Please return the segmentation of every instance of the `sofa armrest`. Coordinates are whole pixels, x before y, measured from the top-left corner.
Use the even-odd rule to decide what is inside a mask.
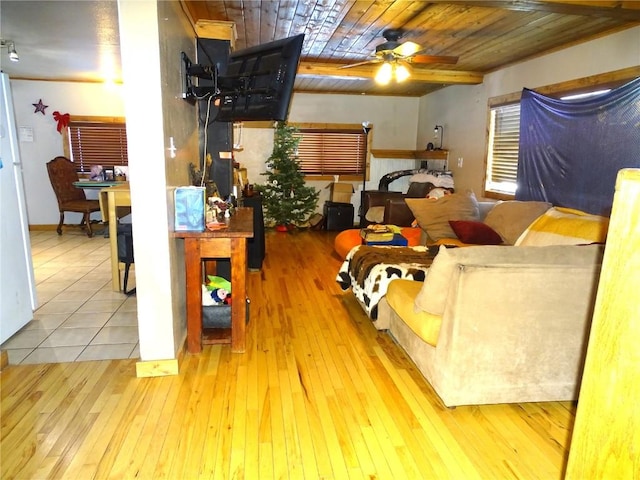
[[[583,246],[525,247],[474,247],[450,250],[460,258],[455,263],[448,284],[442,322],[435,347],[422,340],[394,309],[379,303],[378,320],[382,324],[388,323],[390,332],[409,355],[447,406],[504,403],[575,400],[577,396],[598,284],[603,247],[595,245]],[[499,254],[495,261],[483,260],[476,253],[482,250]]]
[[[385,224],[401,226],[410,226],[415,218],[405,201],[404,198],[392,198],[385,201],[384,222]]]

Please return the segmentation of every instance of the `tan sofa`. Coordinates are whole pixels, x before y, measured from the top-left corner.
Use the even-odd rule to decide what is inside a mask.
[[[478,404],[566,400],[575,400],[577,395],[609,219],[571,210],[524,202],[504,202],[495,205],[481,219],[502,237],[501,245],[481,245],[452,248],[441,246],[426,274],[424,282],[392,280],[388,285],[385,297],[379,301],[376,329],[386,329],[413,360],[446,406]],[[450,245],[444,223],[436,221],[441,212],[425,201],[420,205],[411,205],[426,234]]]
[[[480,246],[447,250],[448,273],[438,272],[439,279],[435,277],[438,255],[424,283],[397,279],[390,283],[386,296],[379,302],[377,328],[387,330],[412,359],[446,406],[500,403],[573,400],[577,397],[603,250],[603,245],[515,247]],[[444,297],[441,314],[428,313],[415,305],[419,295],[428,296],[430,287],[433,295]]]

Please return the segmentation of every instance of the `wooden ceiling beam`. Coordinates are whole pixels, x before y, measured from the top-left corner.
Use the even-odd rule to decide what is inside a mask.
[[[631,22],[640,22],[640,2],[636,1],[571,0],[512,0],[508,1],[492,0],[433,0],[433,3],[441,3],[475,7],[487,7],[513,11],[534,12],[534,11],[567,15],[586,16],[593,16]]]
[[[378,66],[376,65],[364,65],[347,68],[340,68],[349,64],[324,63],[305,61],[301,61],[298,70],[297,74],[301,76],[306,75],[324,77],[349,77],[366,78],[370,79],[374,77]],[[432,70],[414,67],[411,70],[411,75],[408,81],[439,84],[479,84],[483,82],[483,74],[478,72],[446,70]]]

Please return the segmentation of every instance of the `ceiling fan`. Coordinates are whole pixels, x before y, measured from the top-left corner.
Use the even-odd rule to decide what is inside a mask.
[[[432,63],[451,64],[457,63],[459,57],[451,56],[440,56],[420,54],[424,49],[419,45],[411,41],[400,42],[405,33],[402,29],[385,29],[382,35],[386,41],[377,46],[375,51],[373,59],[344,66],[340,68],[348,68],[368,64],[382,64],[376,75],[376,82],[383,84],[389,83],[393,77],[400,82],[405,80],[410,76],[410,72],[408,64],[428,64]]]

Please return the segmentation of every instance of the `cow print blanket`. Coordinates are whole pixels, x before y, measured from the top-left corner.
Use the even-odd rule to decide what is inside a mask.
[[[351,289],[369,317],[373,320],[377,320],[377,307],[380,300],[386,293],[389,282],[394,279],[405,279],[419,281],[424,281],[427,272],[437,251],[437,247],[427,247],[423,246],[409,247],[385,246],[367,246],[363,245],[355,247],[349,252],[340,269],[336,279],[342,290]]]

